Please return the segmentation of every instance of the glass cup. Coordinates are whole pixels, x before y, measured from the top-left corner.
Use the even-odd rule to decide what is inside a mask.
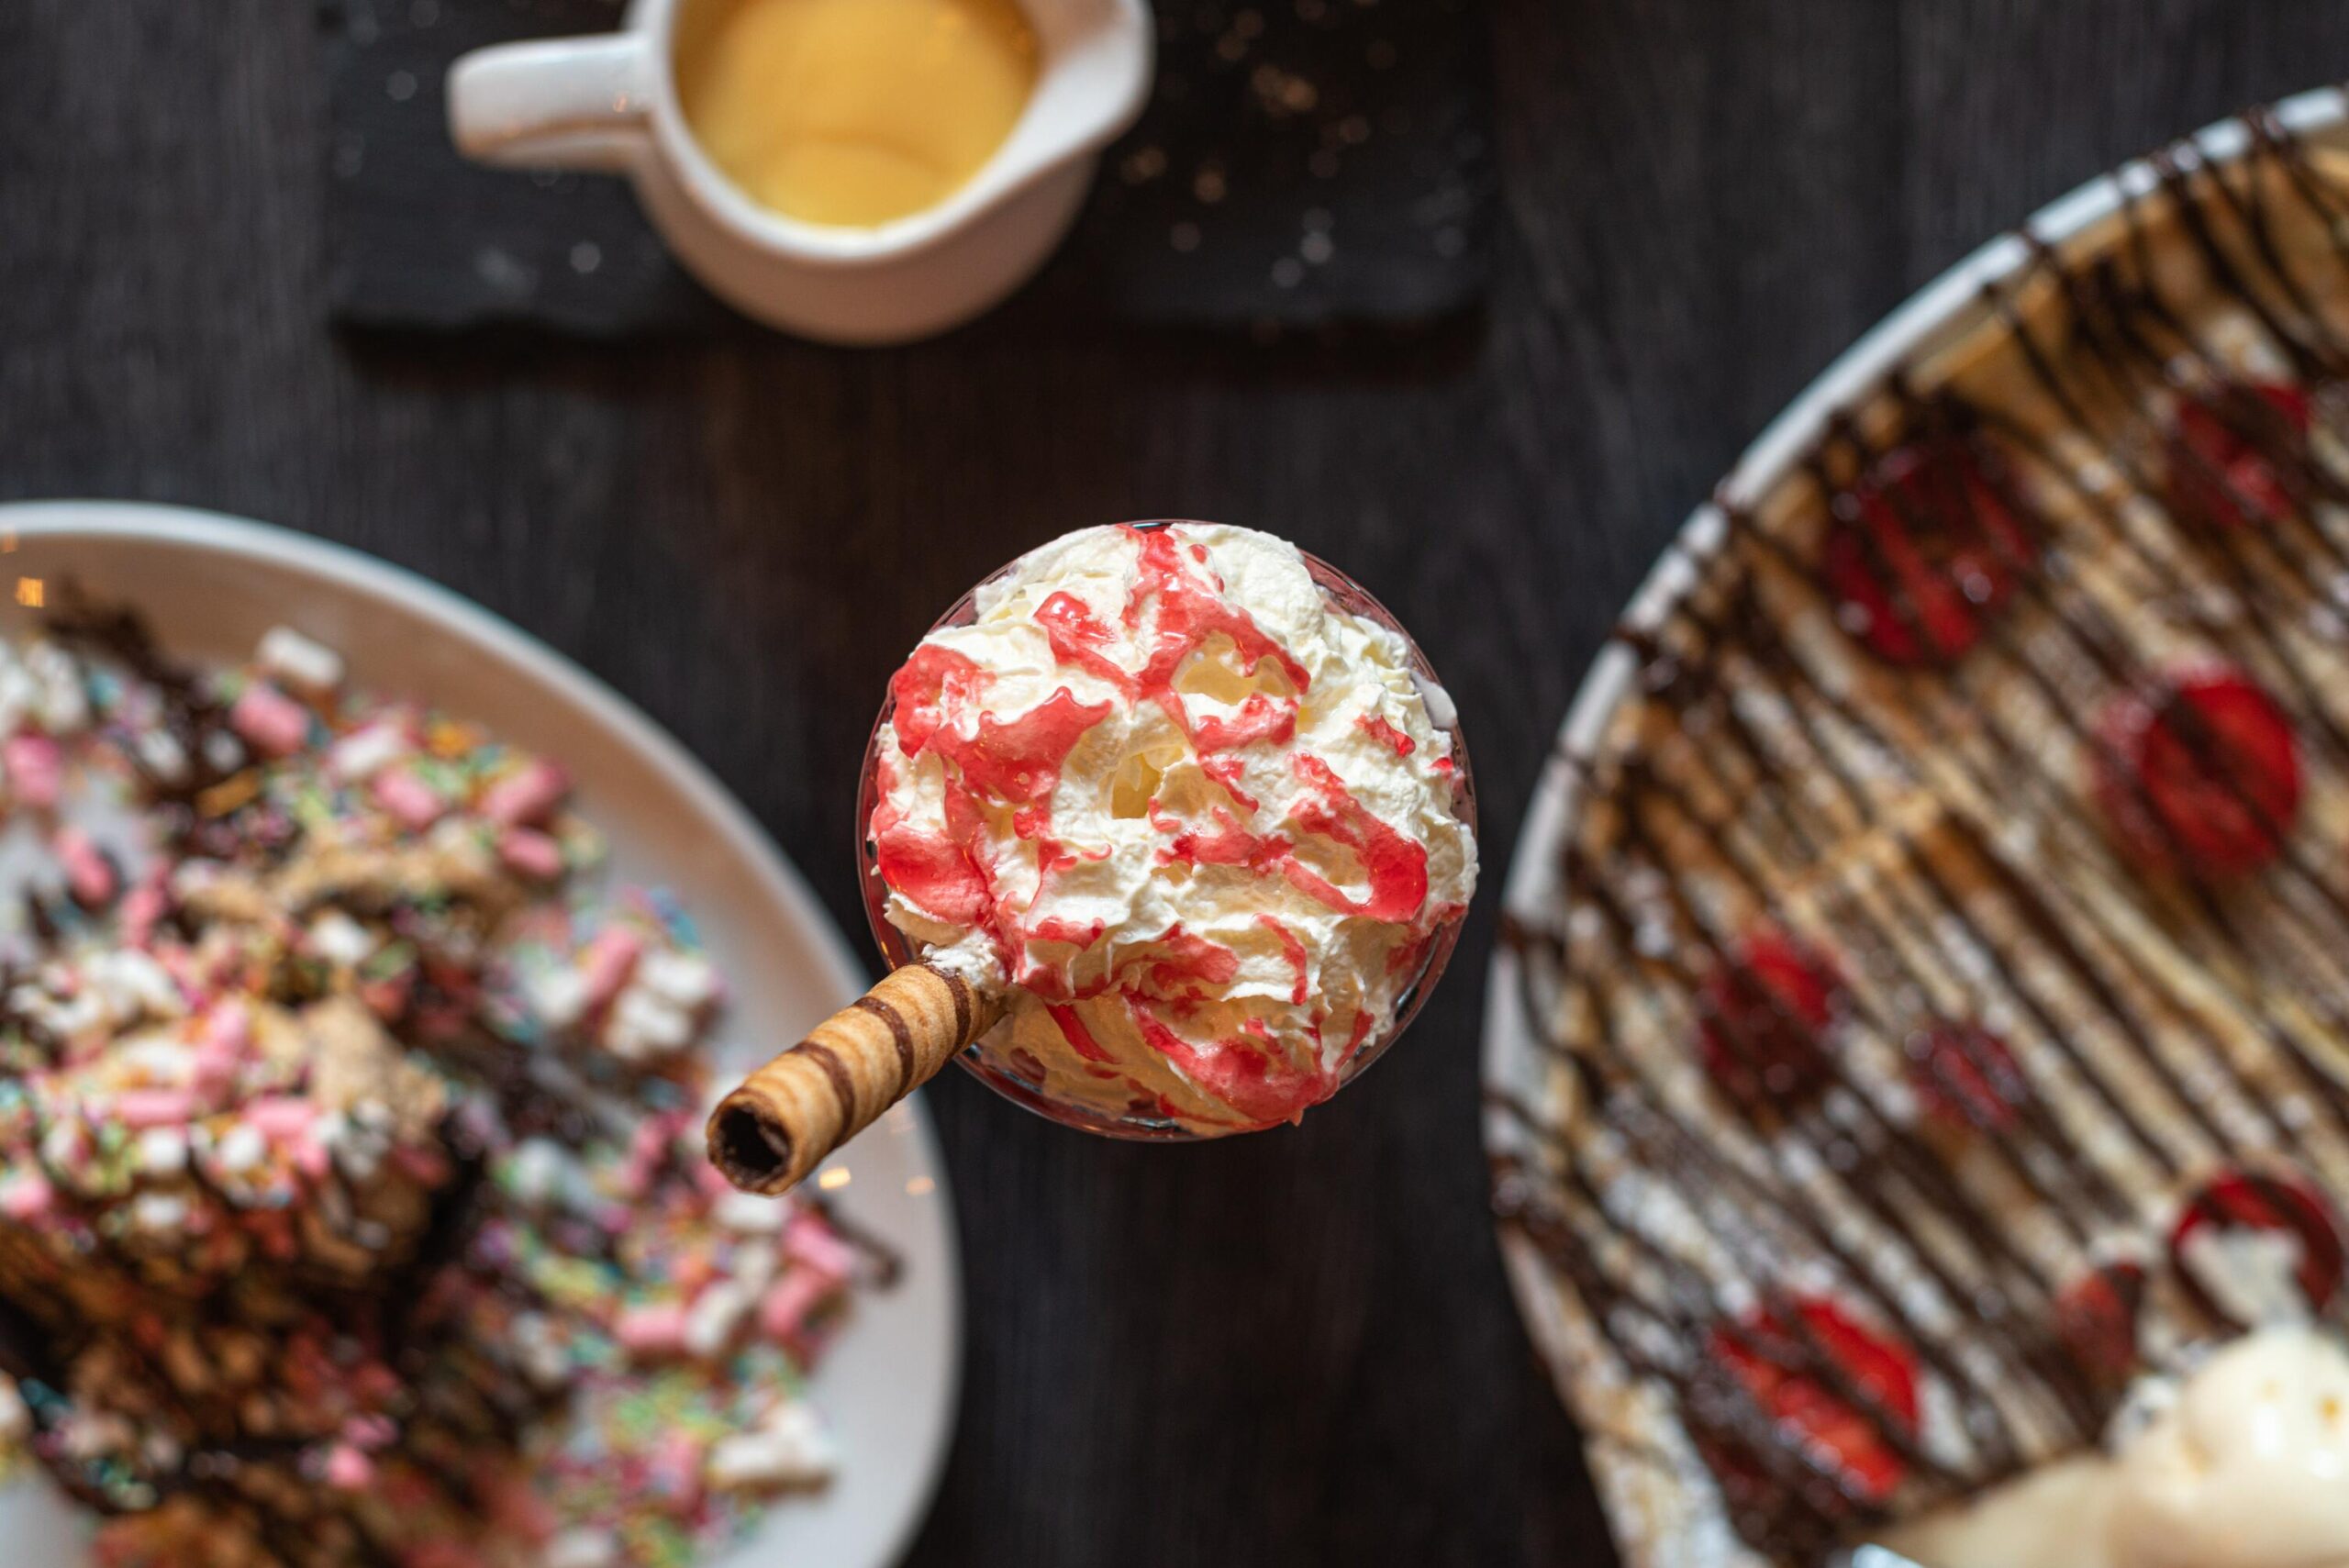
[[[1194,1141],[1205,1136],[1161,1115],[1134,1113],[1118,1116],[1052,1097],[1030,1072],[981,1040],[959,1053],[957,1062],[997,1093],[1052,1121],[1105,1137],[1141,1141]],[[881,733],[894,717],[894,696],[885,697],[873,727],[861,774],[856,817],[863,898],[872,935],[893,970],[918,960],[906,936],[886,919],[887,887],[881,875],[869,827],[879,795],[877,782]],[[1395,1018],[1383,1034],[1365,1041],[1341,1071],[1341,1089],[1370,1066],[1407,1030],[1438,982],[1457,945],[1464,911],[1436,929],[1412,981],[1401,995]],[[1408,652],[1411,669],[1424,687],[1441,686],[1431,664],[1406,629],[1369,592],[1340,571],[1308,553],[1301,552],[1311,576],[1332,606],[1397,633]],[[1473,837],[1477,828],[1475,790],[1464,737],[1454,714],[1453,722],[1436,727],[1452,740],[1455,813]],[[1019,566],[1017,560],[991,574],[939,617],[932,631],[974,622],[978,590],[1004,578]],[[1146,530],[1172,526],[1185,519],[1161,519],[1130,525]]]

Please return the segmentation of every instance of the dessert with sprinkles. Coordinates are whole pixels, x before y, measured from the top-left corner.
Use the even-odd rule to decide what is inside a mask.
[[[2329,1568],[2349,1562],[2349,1293],[2342,1224],[2349,1186],[2349,161],[2254,114],[2235,159],[2175,148],[2126,176],[2115,211],[2062,247],[2032,242],[1964,328],[1936,334],[1772,482],[1709,512],[1618,640],[1561,770],[1573,811],[1540,904],[1513,909],[1508,931],[1542,1052],[1496,1106],[1496,1198],[1516,1253],[1561,1308],[1553,1338],[1629,1558],[1645,1564],[1815,1564],[1863,1540],[1891,1543],[1928,1568]]]
[[[725,994],[685,912],[658,891],[612,886],[562,769],[453,717],[360,690],[333,649],[281,628],[239,668],[206,670],[170,658],[130,615],[59,592],[30,644],[0,648],[0,794],[7,852],[28,866],[0,920],[0,1475],[40,1471],[95,1512],[104,1568],[680,1568],[734,1540],[785,1493],[824,1485],[837,1458],[804,1382],[863,1288],[893,1266],[811,1200],[763,1203],[733,1194],[700,1157],[709,1037]]]

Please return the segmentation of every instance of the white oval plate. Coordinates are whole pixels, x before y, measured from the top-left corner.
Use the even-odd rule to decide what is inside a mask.
[[[721,1071],[748,1070],[781,1041],[862,994],[866,982],[831,920],[748,814],[684,748],[609,688],[514,627],[418,576],[347,550],[265,525],[181,509],[103,501],[0,506],[0,626],[24,615],[14,603],[19,578],[68,576],[144,612],[168,648],[203,659],[242,659],[270,626],[287,623],[342,651],[362,685],[425,700],[564,763],[578,782],[581,808],[607,836],[618,878],[672,888],[695,917],[731,990],[717,1051]],[[833,1193],[842,1213],[901,1254],[907,1267],[896,1289],[866,1296],[812,1381],[812,1394],[841,1443],[841,1473],[826,1492],[779,1503],[748,1540],[708,1568],[772,1568],[780,1562],[885,1568],[898,1561],[926,1511],[945,1458],[960,1384],[961,1288],[950,1192],[925,1111],[908,1100],[833,1160],[852,1179]],[[44,1483],[0,1491],[0,1557],[61,1568],[82,1561],[85,1521]]]
[[[1985,322],[1985,288],[2020,272],[2030,261],[2030,246],[2010,232],[1986,243],[1923,288],[1831,362],[1750,445],[1717,494],[1740,507],[1770,494],[1821,437],[1830,417],[1879,388],[1893,367],[1957,339]],[[1637,670],[1637,659],[1621,640],[1611,640],[1597,656],[1567,713],[1553,759],[1536,785],[1504,889],[1504,909],[1531,918],[1552,908],[1558,892],[1556,870],[1576,811],[1575,774],[1565,759],[1592,755]],[[1650,1568],[1697,1562],[1761,1561],[1726,1540],[1726,1520],[1700,1523],[1705,1507],[1657,1495],[1675,1486],[1672,1474],[1650,1465],[1642,1486],[1623,1467],[1597,1464],[1593,1471],[1626,1562]],[[1594,1351],[1585,1317],[1531,1244],[1504,1225],[1499,1240],[1520,1314],[1571,1412]],[[1485,1084],[1544,1115],[1551,1109],[1556,1081],[1524,1010],[1519,962],[1504,944],[1497,947],[1488,975],[1483,1056]],[[1698,563],[1720,546],[1727,526],[1722,506],[1711,502],[1696,509],[1631,597],[1620,624],[1634,631],[1659,628],[1698,578]],[[2124,196],[2143,197],[2159,184],[2153,166],[2141,159],[2083,185],[2028,218],[2024,228],[2048,245],[2059,247],[2121,212]],[[2296,133],[2333,143],[2349,135],[2349,91],[2323,87],[2278,103],[2270,111]],[[2243,125],[2231,118],[2189,139],[2202,158],[2223,164],[2240,157],[2251,144]],[[1528,1151],[1528,1133],[1511,1117],[1496,1109],[1486,1114],[1485,1144],[1496,1155]]]

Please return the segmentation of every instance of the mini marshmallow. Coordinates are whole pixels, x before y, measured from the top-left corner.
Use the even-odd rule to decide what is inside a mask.
[[[632,985],[620,994],[601,1040],[607,1050],[624,1062],[638,1062],[672,1056],[690,1043],[696,1031],[692,1017],[640,985]]]
[[[77,903],[86,908],[98,908],[111,901],[118,888],[118,878],[115,866],[86,832],[79,828],[68,827],[58,831],[52,847],[66,873],[68,886]]]
[[[448,811],[449,804],[415,771],[406,766],[394,766],[377,773],[371,788],[375,801],[410,830],[421,832],[437,821]]]
[[[328,776],[343,783],[365,782],[380,771],[411,753],[412,747],[403,729],[395,723],[381,721],[362,727],[339,740],[328,751],[325,765]]]
[[[551,881],[561,875],[564,868],[561,847],[551,837],[531,828],[513,828],[502,832],[497,842],[499,857],[506,865],[521,875],[540,881]]]
[[[90,721],[90,709],[80,667],[72,655],[54,644],[40,642],[28,651],[24,666],[36,684],[37,694],[31,708],[42,725],[51,735],[67,736],[85,728]]]
[[[774,1235],[782,1232],[789,1215],[789,1205],[730,1189],[713,1205],[713,1217],[719,1225],[740,1235]]]
[[[623,1348],[640,1357],[655,1357],[674,1354],[685,1345],[686,1308],[677,1305],[631,1307],[621,1311],[614,1327],[614,1336]]]
[[[545,1568],[618,1568],[623,1561],[620,1540],[609,1530],[579,1526],[563,1531],[546,1545],[542,1561]]]
[[[26,733],[13,736],[0,746],[0,764],[5,766],[10,793],[17,804],[38,810],[55,806],[62,790],[63,757],[56,742],[45,735]]]
[[[151,1127],[142,1133],[137,1144],[139,1166],[143,1173],[151,1177],[163,1178],[184,1173],[187,1166],[190,1150],[186,1132],[179,1127]]]
[[[249,1124],[239,1123],[221,1137],[215,1150],[215,1161],[219,1169],[231,1174],[248,1173],[262,1164],[267,1156],[267,1140],[261,1130]]]
[[[264,671],[289,686],[321,695],[341,685],[345,672],[344,661],[335,650],[284,626],[273,627],[259,640],[255,662]]]
[[[247,686],[231,707],[229,721],[236,733],[264,757],[285,757],[300,750],[307,740],[311,719],[308,710],[273,684],[257,682]]]
[[[691,1012],[708,1005],[718,996],[718,984],[716,968],[702,955],[664,948],[643,956],[635,977],[637,984],[675,1006]]]
[[[375,951],[379,944],[374,934],[342,911],[330,908],[310,922],[307,932],[310,948],[329,962],[342,968],[356,968]]]
[[[829,1478],[838,1464],[838,1449],[807,1405],[786,1404],[770,1415],[756,1431],[724,1438],[711,1447],[704,1475],[709,1485],[718,1490],[760,1489],[818,1484]]]
[[[568,967],[546,970],[527,980],[526,990],[532,1013],[547,1027],[557,1029],[568,1029],[582,1018],[587,1006],[587,984],[584,976]]]
[[[544,821],[562,802],[571,787],[566,774],[553,763],[535,760],[494,783],[481,799],[480,812],[503,826],[535,826]]]
[[[185,749],[177,737],[166,729],[156,728],[139,731],[133,741],[139,762],[155,779],[166,784],[178,784],[186,781],[189,769],[189,759]]]
[[[161,1192],[141,1193],[133,1202],[130,1215],[137,1229],[151,1233],[161,1234],[176,1232],[184,1229],[189,1218],[190,1210],[188,1201],[179,1195]]]
[[[734,1281],[721,1280],[709,1284],[697,1296],[688,1313],[684,1332],[684,1345],[688,1354],[706,1360],[718,1356],[730,1344],[755,1306],[751,1292]]]

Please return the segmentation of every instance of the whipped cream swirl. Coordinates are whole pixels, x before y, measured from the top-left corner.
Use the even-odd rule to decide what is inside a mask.
[[[1014,987],[1010,1014],[980,1049],[1049,1098],[1215,1136],[1292,1120],[1335,1092],[1365,1044],[1383,1037],[1435,935],[1464,910],[1475,889],[1477,848],[1458,810],[1459,782],[1442,693],[1416,678],[1399,634],[1330,602],[1293,545],[1242,528],[1186,524],[1082,529],[1033,551],[977,594],[975,620],[928,637],[893,682],[894,717],[879,737],[871,843],[888,892],[886,916],[930,962],[985,987]]]

